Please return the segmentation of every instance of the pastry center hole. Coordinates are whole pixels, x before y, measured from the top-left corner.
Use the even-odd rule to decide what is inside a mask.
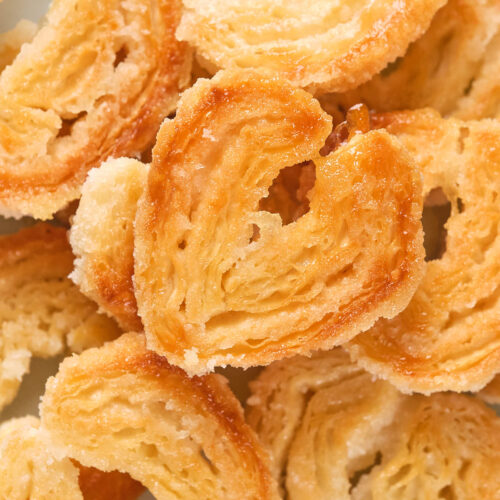
[[[279,214],[284,226],[296,221],[308,212],[310,207],[310,193],[314,186],[316,177],[315,166],[311,160],[300,164],[284,168],[280,172],[269,189],[269,193],[267,197],[261,199],[259,203],[259,210]],[[254,228],[254,238],[258,237],[258,227],[256,232]]]
[[[85,118],[87,111],[82,111],[77,115],[73,118],[67,119],[62,119],[61,127],[58,132],[57,138],[65,137],[71,135],[74,124],[81,119]]]
[[[435,188],[429,192],[425,200],[423,209],[422,222],[424,233],[424,246],[426,255],[424,260],[429,261],[441,259],[446,250],[446,241],[447,233],[445,225],[451,213],[451,203],[446,196],[442,188]]]
[[[128,54],[128,50],[126,46],[122,46],[115,55],[115,58],[113,63],[113,67],[115,68],[121,63],[125,60]]]

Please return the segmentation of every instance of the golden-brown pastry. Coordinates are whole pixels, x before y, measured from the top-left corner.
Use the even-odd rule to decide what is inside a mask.
[[[500,498],[500,420],[491,409],[475,398],[454,394],[438,394],[428,397],[419,395],[405,396],[385,381],[377,380],[349,361],[348,355],[338,348],[326,353],[315,354],[310,358],[299,357],[274,363],[265,369],[258,379],[251,384],[252,394],[248,402],[248,420],[272,455],[275,475],[288,499],[347,500],[422,500],[448,498],[459,500]]]
[[[175,30],[180,18],[180,0],[54,0],[46,17],[46,21],[30,44],[26,44],[13,63],[0,74],[0,214],[11,216],[26,214],[41,218],[47,218],[78,196],[88,170],[111,156],[133,156],[147,147],[153,141],[161,121],[175,109],[179,91],[188,84],[190,76],[190,55],[187,46],[175,40]]]
[[[53,447],[48,433],[40,427],[39,421],[36,417],[29,416],[10,420],[0,425],[0,500],[134,500],[144,488],[127,475],[116,472],[106,473],[93,468],[87,468],[71,462],[67,457],[59,456]]]
[[[493,378],[493,380],[486,385],[482,390],[477,393],[477,396],[485,401],[490,404],[496,404],[496,405],[500,404],[500,375],[498,375]]]
[[[148,166],[136,160],[125,158],[107,160],[100,168],[91,170],[82,188],[82,195],[78,209],[73,219],[70,234],[70,241],[76,257],[75,268],[70,277],[80,288],[82,292],[97,302],[102,310],[116,318],[124,330],[135,331],[142,331],[142,323],[137,314],[137,308],[132,279],[134,262],[133,257],[133,224],[137,208],[137,202],[145,186]],[[109,193],[112,185],[113,192]]]
[[[488,117],[500,117],[500,2],[496,0],[451,0],[436,14],[428,31],[410,47],[405,56],[388,67],[359,88],[342,95],[326,95],[320,99],[329,112],[338,107],[345,109],[358,102],[364,102],[372,108],[381,111],[391,111],[399,109],[414,109],[429,106],[435,108],[443,114],[452,115],[464,119],[478,119]]]
[[[387,64],[403,54],[410,43],[427,29],[435,12],[444,4],[446,0],[404,0],[396,2],[391,0],[360,1],[356,2],[321,0],[312,3],[307,0],[272,1],[268,0],[183,0],[185,9],[176,36],[181,40],[186,40],[195,46],[201,63],[213,72],[218,68],[260,69],[266,68],[290,80],[299,86],[338,92],[342,92],[356,87],[384,68]]]
[[[399,142],[382,130],[356,134],[327,157],[319,154],[331,129],[330,119],[311,95],[276,77],[268,77],[252,71],[224,71],[210,80],[200,80],[184,94],[174,119],[163,124],[158,135],[144,195],[139,200],[135,228],[135,293],[149,346],[191,374],[208,372],[215,366],[227,364],[246,367],[341,344],[372,325],[378,317],[393,317],[406,306],[420,279],[423,263],[420,174]],[[315,186],[308,191],[309,212],[288,224],[279,214],[259,209],[259,200],[263,199],[280,170],[310,160],[315,164]]]
[[[38,28],[36,24],[26,19],[21,19],[14,28],[4,33],[0,33],[0,73],[7,65],[11,64],[19,52],[23,44],[31,41],[35,35]]]
[[[451,202],[451,213],[445,225],[446,237],[441,255],[426,263],[425,275],[409,305],[401,314],[391,320],[380,320],[373,328],[354,339],[347,347],[354,359],[371,372],[388,380],[402,390],[428,393],[441,390],[476,391],[489,382],[500,369],[500,239],[498,232],[500,221],[500,208],[498,197],[500,190],[500,122],[496,120],[468,121],[441,118],[433,109],[382,114],[373,116],[374,127],[385,127],[388,132],[395,134],[413,154],[422,169],[425,195],[441,187],[443,197]]]
[[[84,500],[78,482],[78,470],[67,457],[58,458],[51,446],[49,434],[39,427],[39,419],[30,416],[22,418],[10,420],[0,425],[0,500]]]
[[[73,256],[64,229],[41,223],[31,228],[25,229],[14,235],[0,237],[0,410],[15,397],[23,376],[28,373],[31,357],[49,357],[63,352],[66,344],[73,351],[80,351],[88,347],[97,346],[119,335],[119,329],[113,321],[105,316],[97,313],[95,304],[88,300],[67,277],[72,268]]]
[[[278,498],[276,487],[269,471],[268,458],[253,432],[244,421],[242,408],[229,389],[224,378],[218,375],[189,378],[181,369],[172,366],[163,358],[145,348],[144,335],[129,333],[98,349],[87,350],[83,354],[64,360],[57,375],[49,380],[41,405],[42,424],[50,433],[55,445],[84,465],[95,466],[104,471],[116,469],[128,473],[147,487],[158,500],[174,498],[217,500],[246,499],[261,500]]]

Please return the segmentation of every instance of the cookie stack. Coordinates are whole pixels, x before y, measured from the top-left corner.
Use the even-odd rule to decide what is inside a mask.
[[[46,220],[0,240],[0,406],[12,402],[32,357],[70,353],[47,383],[38,418],[29,416],[0,425],[0,499],[134,499],[146,488],[158,499],[500,499],[500,419],[488,405],[500,399],[500,298],[500,5],[497,0],[332,1],[276,0],[54,0],[40,27],[25,21],[0,37],[0,215]],[[247,374],[226,368],[264,367],[247,389]],[[251,395],[240,403],[230,388],[242,383]]]

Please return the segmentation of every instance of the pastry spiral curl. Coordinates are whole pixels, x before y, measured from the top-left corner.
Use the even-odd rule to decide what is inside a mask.
[[[49,379],[41,405],[42,425],[49,431],[56,446],[60,446],[69,456],[88,466],[96,466],[103,471],[116,469],[128,473],[147,487],[158,500],[174,498],[217,500],[246,499],[261,500],[278,498],[276,487],[269,471],[268,458],[253,432],[244,421],[241,407],[220,375],[189,378],[181,369],[169,365],[165,359],[146,349],[144,335],[129,333],[98,349],[87,350],[79,356],[64,360],[56,377]]]
[[[255,69],[266,68],[290,80],[298,86],[329,91],[342,92],[356,87],[384,68],[387,64],[403,54],[410,43],[421,35],[428,27],[435,12],[444,4],[446,0],[381,0],[352,2],[323,0],[312,3],[307,0],[272,1],[263,0],[183,0],[185,9],[177,33],[179,39],[188,41],[195,46],[201,62],[209,69]]]
[[[134,262],[133,257],[134,240],[133,224],[137,208],[137,202],[144,189],[148,167],[137,160],[125,158],[108,160],[97,169],[91,170],[82,188],[82,196],[71,226],[70,239],[73,251],[76,255],[75,268],[69,277],[80,287],[81,291],[99,304],[100,308],[118,321],[125,331],[142,331],[142,323],[137,314],[137,307],[132,279]],[[113,185],[113,195],[108,191]]]
[[[7,421],[0,425],[0,500],[134,500],[142,489],[129,476],[115,472],[109,473],[83,467],[78,464],[73,464],[68,457],[58,457],[47,432],[40,428],[39,420],[31,416]]]
[[[45,219],[78,197],[88,170],[111,156],[133,156],[151,144],[163,119],[175,109],[179,91],[189,83],[190,55],[187,45],[175,40],[175,32],[180,16],[180,0],[54,0],[43,25],[29,44],[25,44],[13,63],[0,74],[0,214],[8,216],[30,215]]]
[[[84,297],[67,277],[72,268],[73,257],[64,229],[41,223],[31,228],[25,229],[14,235],[0,237],[0,410],[14,399],[23,377],[28,372],[31,356],[44,357],[54,356],[64,351],[66,343],[72,351],[80,351],[88,347],[97,346],[118,336],[120,332],[116,324],[105,316],[97,313],[95,304]]]
[[[203,373],[223,364],[245,367],[267,363],[280,358],[340,344],[368,328],[380,317],[392,317],[406,306],[420,279],[423,266],[420,175],[409,155],[393,137],[383,131],[354,134],[349,141],[327,156],[320,155],[332,123],[312,96],[282,80],[250,71],[226,71],[209,80],[200,80],[183,95],[175,118],[162,126],[158,135],[144,195],[139,199],[135,230],[135,283],[138,306],[150,347],[190,373]],[[311,159],[315,166],[315,184],[308,194],[311,209],[297,220],[286,225],[279,214],[258,209],[260,201],[282,169]]]
[[[466,121],[443,119],[433,110],[413,111],[373,115],[373,124],[397,136],[413,154],[422,169],[425,196],[440,188],[451,205],[451,213],[444,227],[446,231],[445,251],[441,257],[427,262],[424,277],[408,306],[401,314],[391,320],[382,319],[371,329],[351,341],[346,347],[357,362],[372,373],[387,379],[401,390],[427,393],[446,390],[461,391],[477,391],[490,381],[500,369],[500,241],[499,233],[500,211],[498,196],[500,189],[500,122],[496,120]]]
[[[428,106],[437,109],[441,113],[463,119],[477,119],[500,116],[500,84],[498,76],[500,72],[500,3],[496,0],[450,0],[435,16],[428,31],[410,47],[405,55],[359,88],[341,95],[337,94],[321,96],[321,100],[327,110],[333,114],[336,107],[346,109],[360,101],[379,111],[391,111],[401,109],[416,109]]]
[[[371,375],[350,362],[347,354],[338,348],[330,352],[317,354],[308,359],[299,357],[274,363],[265,369],[258,379],[251,384],[252,394],[248,402],[248,421],[271,452],[274,467],[273,471],[288,499],[391,500],[453,498],[459,500],[478,498],[498,499],[500,488],[500,420],[491,409],[475,398],[454,394],[436,394],[430,397],[403,395],[385,381],[373,379]]]

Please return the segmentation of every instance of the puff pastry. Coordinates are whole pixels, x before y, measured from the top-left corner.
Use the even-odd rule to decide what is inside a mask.
[[[413,154],[421,167],[424,181],[424,195],[439,187],[451,204],[451,214],[445,225],[447,234],[444,253],[441,258],[427,262],[425,275],[409,305],[401,314],[391,320],[381,320],[370,330],[359,336],[346,346],[354,358],[364,367],[373,373],[387,379],[401,390],[427,393],[444,390],[465,391],[478,391],[500,370],[500,328],[499,324],[500,304],[500,239],[498,235],[500,220],[500,207],[497,197],[500,190],[500,122],[496,120],[466,121],[443,119],[433,109],[375,115],[372,120],[374,127],[382,127],[399,138]]]
[[[14,399],[23,377],[28,372],[31,356],[47,357],[62,353],[66,344],[73,351],[80,351],[88,347],[96,346],[119,335],[119,329],[113,321],[105,316],[97,313],[96,306],[80,293],[76,287],[67,277],[72,268],[73,255],[67,240],[65,230],[41,223],[31,228],[25,229],[14,235],[0,237],[0,410]]]
[[[224,378],[218,375],[190,378],[181,370],[168,364],[165,359],[146,349],[144,336],[140,334],[127,334],[99,349],[86,350],[81,356],[64,359],[56,378],[49,379],[41,405],[42,425],[49,431],[56,446],[61,446],[68,455],[87,466],[96,466],[103,471],[115,469],[128,473],[147,487],[158,500],[176,498],[190,499],[259,500],[278,498],[276,486],[269,471],[268,458],[253,432],[245,423],[240,405],[227,386]]]
[[[224,364],[247,367],[319,348],[326,349],[343,342],[371,326],[378,317],[392,317],[405,307],[419,282],[423,266],[420,177],[409,154],[384,130],[352,135],[352,139],[327,156],[319,154],[331,129],[330,119],[310,95],[282,80],[250,71],[220,72],[211,80],[201,80],[184,93],[175,118],[162,126],[158,135],[144,195],[139,199],[135,230],[135,283],[138,306],[148,340],[148,346],[192,374],[205,372]],[[294,222],[283,221],[280,215],[257,208],[281,169],[308,160],[315,164],[315,185],[309,192],[310,210]]]
[[[78,196],[88,170],[110,156],[133,156],[147,147],[153,141],[161,121],[175,109],[179,91],[190,82],[190,55],[187,46],[177,41],[174,32],[180,18],[180,0],[145,1],[141,0],[54,0],[46,17],[46,21],[30,44],[26,44],[13,63],[0,74],[0,214],[8,216],[31,215],[38,218],[48,218]]]
[[[390,111],[400,109],[413,109],[430,106],[445,114],[464,119],[478,119],[488,117],[500,117],[500,84],[498,76],[500,72],[500,3],[496,0],[450,0],[436,15],[428,31],[410,47],[406,55],[357,89],[342,95],[325,95],[321,99],[329,113],[336,108],[347,109],[353,104],[364,102],[372,108],[381,111]]]
[[[134,500],[143,489],[127,475],[114,472],[108,473],[74,464],[66,457],[58,457],[52,446],[48,433],[40,428],[39,420],[31,416],[10,420],[0,425],[0,500]]]
[[[25,19],[21,19],[14,28],[4,33],[0,33],[0,72],[13,61],[19,52],[23,44],[31,41],[35,35],[38,29],[37,25],[31,21]]]
[[[454,394],[436,394],[430,397],[403,395],[385,381],[373,379],[371,375],[350,362],[347,354],[338,348],[326,353],[316,354],[309,358],[298,357],[269,365],[251,386],[252,394],[248,402],[248,421],[256,430],[263,443],[272,453],[275,477],[280,481],[286,497],[291,500],[306,499],[404,500],[448,498],[464,500],[484,498],[498,499],[500,488],[500,420],[491,409],[475,398]]]
[[[271,1],[267,0],[183,0],[185,9],[177,33],[179,39],[186,40],[195,46],[201,63],[213,71],[217,68],[261,69],[266,68],[292,81],[298,86],[340,92],[356,87],[384,68],[387,64],[403,54],[409,44],[427,29],[435,12],[444,4],[446,0],[381,0],[352,2],[323,0],[312,3],[306,0]]]
[[[98,303],[101,309],[116,319],[125,331],[142,331],[142,323],[137,314],[137,308],[132,279],[134,262],[133,257],[133,224],[137,208],[137,202],[144,189],[148,166],[136,160],[125,158],[107,160],[100,168],[91,170],[82,188],[82,196],[70,229],[70,240],[73,251],[76,255],[75,268],[70,277],[80,288],[82,292]],[[109,192],[110,185],[114,188],[112,197]]]

